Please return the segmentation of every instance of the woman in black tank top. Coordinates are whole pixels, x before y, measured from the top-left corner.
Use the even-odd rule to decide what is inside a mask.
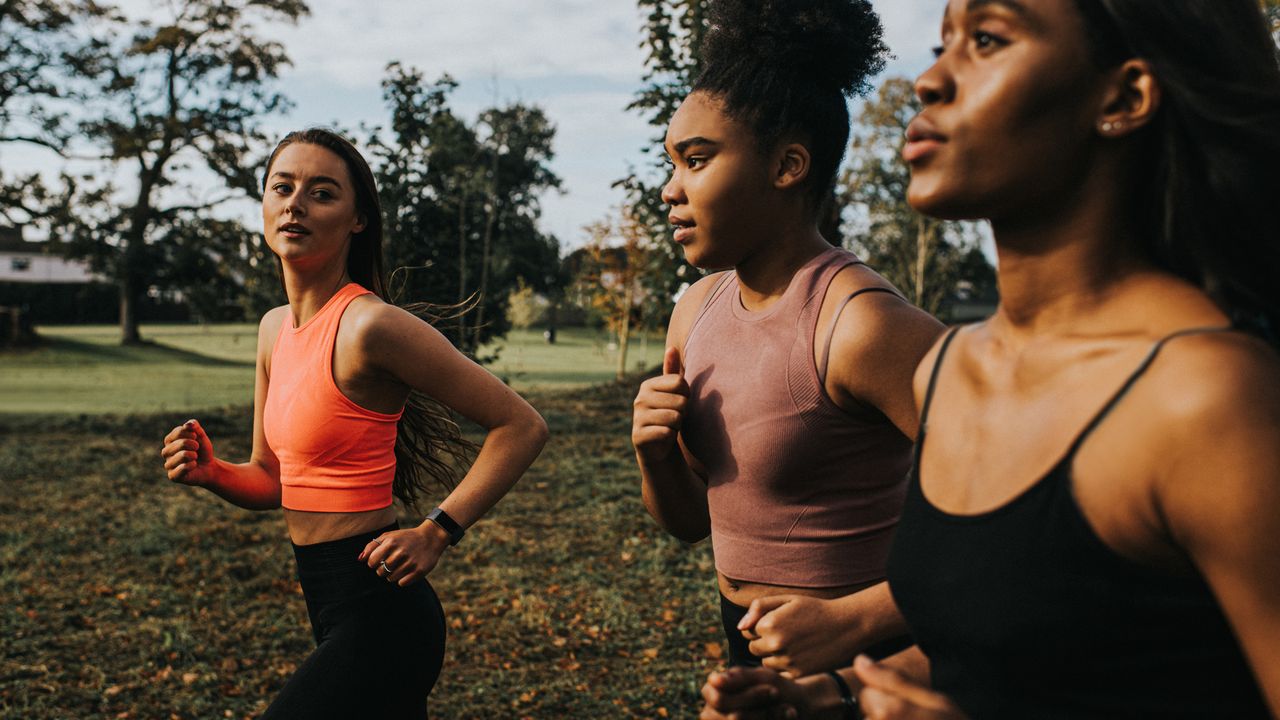
[[[916,209],[941,218],[990,218],[998,253],[1002,305],[991,320],[952,333],[924,360],[915,379],[922,420],[908,496],[890,560],[889,586],[928,664],[913,674],[862,659],[841,675],[873,718],[1266,717],[1280,713],[1280,362],[1275,349],[1280,310],[1280,239],[1273,209],[1280,190],[1280,79],[1276,50],[1255,0],[950,0],[936,62],[916,83],[924,109],[908,130],[904,156],[913,169],[909,197]],[[839,702],[838,685],[829,678],[792,683],[754,670],[736,672],[718,688],[717,711],[788,703],[810,718]]]

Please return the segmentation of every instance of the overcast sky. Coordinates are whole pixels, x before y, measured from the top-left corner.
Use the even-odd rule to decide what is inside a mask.
[[[390,61],[419,68],[430,79],[449,72],[460,84],[451,104],[469,120],[484,106],[517,100],[542,106],[557,127],[553,168],[562,178],[565,192],[544,197],[543,229],[556,235],[565,248],[584,242],[582,226],[599,218],[622,199],[609,185],[646,161],[640,152],[656,133],[639,116],[624,109],[642,83],[643,56],[639,46],[641,17],[632,0],[364,0],[310,0],[311,14],[297,25],[264,28],[265,34],[283,42],[294,65],[284,71],[280,86],[296,105],[288,115],[269,119],[268,127],[278,132],[318,124],[355,128],[361,123],[386,124],[379,84]],[[927,66],[945,0],[873,0],[886,28],[886,41],[895,56],[886,73],[913,76]],[[6,172],[49,161],[32,150],[3,149]],[[121,4],[131,11],[153,8],[149,0],[126,0]]]

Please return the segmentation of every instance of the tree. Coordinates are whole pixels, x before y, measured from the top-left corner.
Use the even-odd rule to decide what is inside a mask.
[[[75,31],[79,22],[104,16],[107,11],[92,2],[70,2],[66,0],[0,0],[0,143],[21,143],[39,146],[59,155],[64,153],[69,134],[65,111],[76,99],[60,71],[79,69],[85,61],[83,46]],[[48,188],[37,172],[9,179],[0,174],[0,220],[13,227],[45,220],[66,208],[67,194]]]
[[[1270,23],[1273,38],[1280,49],[1280,0],[1261,0],[1262,7]]]
[[[646,329],[654,319],[644,312],[648,296],[646,275],[658,267],[651,261],[657,251],[643,222],[630,207],[624,205],[614,215],[586,227],[591,239],[584,249],[575,275],[574,292],[582,303],[601,313],[607,328],[618,337],[617,380],[625,379],[629,339],[636,328]]]
[[[977,247],[977,234],[971,225],[939,222],[916,213],[905,201],[911,173],[899,153],[907,125],[920,109],[911,80],[889,77],[880,87],[876,96],[865,103],[854,127],[849,168],[843,173],[842,189],[846,202],[861,211],[861,222],[851,244],[868,262],[906,294],[907,299],[930,313],[938,313],[945,301],[960,295],[987,295],[995,292],[994,272]]]
[[[260,198],[255,175],[269,142],[257,125],[261,117],[285,109],[287,100],[269,87],[288,60],[280,43],[259,38],[255,29],[264,21],[295,21],[309,12],[303,0],[186,0],[166,5],[168,15],[159,21],[146,19],[130,24],[115,16],[93,42],[93,52],[82,65],[95,99],[79,108],[78,137],[116,173],[129,173],[128,198],[108,183],[77,199],[80,210],[94,219],[68,227],[76,254],[88,258],[95,269],[113,278],[119,289],[122,343],[141,341],[135,309],[140,296],[159,283],[177,260],[173,239],[178,228],[188,231],[214,207],[236,197]],[[202,192],[189,185],[179,185],[178,176],[200,164],[222,182],[216,192]],[[208,230],[226,237],[226,225]]]
[[[383,82],[384,96],[392,117],[388,138],[376,127],[368,139],[387,223],[386,256],[396,281],[393,286],[397,298],[476,304],[469,315],[460,315],[438,327],[460,348],[473,354],[483,344],[508,330],[507,297],[521,280],[537,292],[552,294],[559,281],[558,242],[538,229],[541,193],[559,187],[560,181],[549,168],[555,129],[540,108],[519,104],[484,109],[474,126],[456,115],[447,102],[456,84],[448,75],[429,83],[418,70],[392,63]]]
[[[698,271],[686,262],[679,247],[671,240],[666,208],[661,199],[661,190],[667,175],[665,156],[654,150],[662,145],[667,125],[689,92],[701,68],[698,49],[709,27],[707,12],[709,0],[636,0],[645,16],[641,46],[646,52],[644,86],[626,109],[641,112],[655,130],[655,137],[643,150],[654,158],[649,167],[633,171],[630,176],[614,183],[625,190],[629,212],[646,234],[651,251],[645,260],[649,267],[643,275],[647,291],[659,298],[672,298],[680,287],[697,279]]]

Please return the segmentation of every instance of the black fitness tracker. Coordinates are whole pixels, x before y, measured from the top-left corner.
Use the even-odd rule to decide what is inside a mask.
[[[843,710],[843,715],[846,720],[860,720],[863,716],[857,700],[853,695],[849,686],[845,680],[835,671],[829,671],[827,674],[833,678],[841,696],[841,703]]]
[[[426,519],[435,523],[447,532],[450,537],[450,546],[456,546],[465,534],[465,530],[440,507],[435,507],[426,517]]]

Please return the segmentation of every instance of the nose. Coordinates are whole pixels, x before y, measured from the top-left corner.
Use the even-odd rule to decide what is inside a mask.
[[[914,84],[914,91],[921,103],[927,106],[949,101],[954,98],[955,89],[954,78],[948,66],[948,54],[945,50],[929,68],[924,71],[916,80]]]
[[[661,193],[661,200],[669,206],[674,206],[685,202],[683,187],[678,180],[676,171],[673,170],[667,182],[663,187]]]
[[[304,200],[304,195],[301,191],[296,191],[290,194],[285,203],[285,208],[291,216],[298,218],[306,215],[306,210]]]

